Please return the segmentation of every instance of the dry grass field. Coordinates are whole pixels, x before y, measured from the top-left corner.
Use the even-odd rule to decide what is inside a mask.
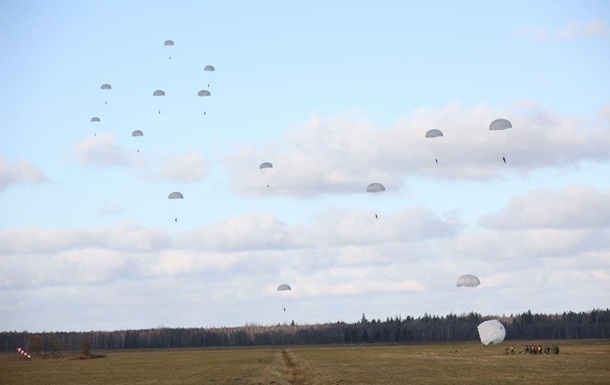
[[[134,351],[108,351],[105,358],[86,360],[45,360],[17,361],[16,354],[0,354],[0,385],[57,384],[117,385],[156,384],[247,384],[306,385],[329,384],[518,384],[610,384],[610,339],[604,340],[556,341],[509,341],[499,346],[485,346],[476,342],[386,345],[327,346],[201,349]],[[523,355],[518,353],[525,344],[545,344],[559,343],[560,353],[547,355]],[[504,349],[512,343],[515,347],[516,355],[506,355]]]

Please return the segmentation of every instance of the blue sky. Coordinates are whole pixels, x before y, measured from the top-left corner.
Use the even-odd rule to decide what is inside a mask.
[[[299,323],[358,320],[364,311],[369,318],[474,311],[489,314],[574,311],[608,307],[610,287],[610,98],[610,6],[603,1],[476,2],[277,2],[131,1],[127,2],[75,1],[4,1],[0,6],[1,53],[0,76],[0,115],[3,138],[0,146],[0,330],[71,330],[271,324],[293,320]],[[466,272],[480,276],[481,286],[471,290],[455,287],[455,279]],[[514,128],[496,133],[487,128],[495,118],[509,118]],[[388,190],[378,194],[366,194],[367,184],[381,181]],[[426,130],[442,129],[443,138],[424,139]],[[172,190],[184,193],[184,201],[167,200]],[[283,282],[294,287],[290,294],[274,290]],[[272,170],[257,168],[264,160],[274,163]],[[211,97],[196,97],[200,89],[210,89]],[[164,89],[166,97],[152,97],[155,89]],[[140,139],[130,135],[137,128],[145,133]],[[112,91],[101,91],[102,83],[112,84]],[[176,42],[172,48],[162,45],[167,38]],[[202,71],[210,63],[215,72]]]

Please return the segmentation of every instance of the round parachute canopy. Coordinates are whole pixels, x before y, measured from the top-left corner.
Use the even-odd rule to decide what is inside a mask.
[[[442,131],[441,131],[437,129],[431,129],[425,133],[425,137],[427,138],[431,138],[442,137],[443,135]]]
[[[182,199],[184,198],[182,193],[178,192],[173,192],[169,194],[168,199]]]
[[[506,335],[506,331],[503,325],[497,320],[488,320],[478,325],[478,330],[481,341],[484,345],[489,345],[490,343],[495,345],[499,344],[503,342]]]
[[[271,168],[274,166],[269,162],[264,162],[260,164],[259,169]]]
[[[153,92],[153,96],[165,96],[165,92],[162,90],[156,90]]]
[[[211,65],[207,65],[204,67],[204,71],[215,71],[215,67]]]
[[[380,183],[372,183],[367,186],[366,191],[369,192],[373,193],[385,191],[385,187]]]
[[[456,285],[458,287],[476,287],[480,285],[480,281],[479,278],[473,275],[470,274],[466,274],[459,277],[458,277]]]
[[[164,42],[164,46],[173,46],[174,44],[175,43],[171,40],[167,40]]]
[[[98,117],[92,117],[91,120],[91,122],[100,122],[100,118]]]
[[[132,136],[136,137],[140,137],[144,135],[142,131],[140,130],[135,130],[132,132]]]
[[[197,95],[201,97],[210,96],[211,96],[211,95],[210,91],[206,90],[200,90]]]
[[[282,284],[278,286],[277,291],[291,291],[291,287],[287,284]]]
[[[102,90],[111,90],[112,88],[110,84],[102,84],[101,87]]]
[[[496,119],[490,123],[489,128],[491,130],[503,130],[507,129],[512,128],[512,126],[511,122],[506,119]]]

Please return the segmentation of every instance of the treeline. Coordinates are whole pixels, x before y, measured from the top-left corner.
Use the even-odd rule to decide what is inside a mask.
[[[390,317],[383,321],[379,319],[368,320],[364,313],[358,322],[352,323],[340,322],[310,325],[288,324],[271,326],[249,325],[241,327],[206,328],[162,328],[135,330],[76,332],[50,332],[34,333],[13,331],[0,333],[0,351],[10,352],[22,347],[36,354],[60,354],[64,351],[81,351],[84,345],[93,350],[205,347],[328,344],[395,343],[479,340],[477,326],[483,321],[493,318],[500,320],[505,326],[508,340],[575,339],[610,338],[610,309],[576,313],[571,312],[560,314],[534,314],[530,311],[517,315],[496,317],[486,316],[477,313],[451,314],[446,316],[426,315],[419,317]]]

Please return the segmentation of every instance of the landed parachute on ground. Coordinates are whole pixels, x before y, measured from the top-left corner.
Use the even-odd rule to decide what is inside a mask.
[[[474,275],[470,274],[466,274],[459,277],[458,277],[456,285],[458,287],[476,287],[480,285],[480,281],[479,278]]]
[[[506,335],[506,331],[503,325],[497,320],[488,320],[478,325],[478,330],[481,342],[485,345],[489,345],[490,343],[495,345],[499,344],[503,342]]]

